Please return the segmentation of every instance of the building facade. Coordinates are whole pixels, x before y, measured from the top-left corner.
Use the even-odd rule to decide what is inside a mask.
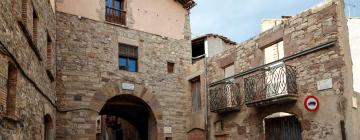
[[[11,0],[2,0],[0,4],[0,59],[0,139],[9,140],[21,140],[30,139],[37,140],[54,138],[56,129],[55,124],[57,114],[56,105],[55,84],[56,71],[55,58],[56,25],[55,10],[53,6],[54,1],[32,0],[19,0],[15,1]]]
[[[136,0],[82,0],[78,1],[64,0],[56,2],[57,12],[57,60],[56,92],[58,99],[57,105],[64,112],[58,112],[56,121],[57,127],[56,139],[134,139],[138,140],[151,139],[186,139],[186,119],[190,113],[188,84],[184,77],[188,72],[188,68],[191,63],[190,33],[189,18],[189,10],[195,3],[190,0],[171,1],[167,0],[146,1]],[[77,8],[87,4],[86,8]]]
[[[262,33],[242,43],[238,44],[221,35],[209,34],[191,40],[189,11],[196,3],[191,0],[58,0],[0,0],[0,140],[165,140],[242,139],[360,139],[358,132],[360,128],[358,104],[359,100],[357,51],[359,22],[357,18],[345,18],[343,1],[329,1],[292,17],[287,16],[280,20],[264,20]],[[308,96],[315,96],[318,100],[306,102]]]
[[[352,64],[349,41],[349,33],[347,23],[343,8],[345,3],[338,1],[329,1],[321,4],[288,19],[273,22],[276,26],[242,43],[235,47],[209,58],[208,63],[208,73],[210,104],[209,124],[210,128],[209,135],[210,139],[314,139],[359,139],[358,104],[358,95],[353,92],[353,82]],[[234,65],[235,74],[230,77],[226,75],[226,68],[230,65]]]
[[[190,67],[190,73],[186,78],[190,84],[191,108],[191,113],[188,120],[188,140],[201,140],[206,139],[207,129],[209,125],[206,117],[208,113],[206,110],[208,110],[207,103],[208,105],[208,98],[206,97],[207,93],[207,75],[205,72],[207,63],[206,59],[224,51],[231,48],[235,47],[237,43],[223,36],[215,34],[207,34],[193,39],[191,44],[192,48],[192,64]],[[233,75],[233,68],[229,67],[227,73],[229,75]]]

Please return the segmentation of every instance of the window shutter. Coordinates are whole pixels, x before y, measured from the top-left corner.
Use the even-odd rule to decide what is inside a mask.
[[[29,0],[22,0],[21,14],[23,22],[26,23],[27,19],[27,1]]]
[[[284,56],[284,50],[283,41],[280,42],[269,47],[265,48],[265,64],[270,63],[283,58]]]
[[[192,98],[192,112],[196,112],[200,111],[201,107],[201,103],[200,90],[200,79],[196,79],[196,80],[191,82],[191,86]]]

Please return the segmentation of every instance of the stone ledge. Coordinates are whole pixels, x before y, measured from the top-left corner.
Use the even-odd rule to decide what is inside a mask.
[[[248,102],[244,103],[247,105],[245,106],[252,107],[261,107],[275,104],[279,104],[289,102],[296,102],[298,99],[298,95],[291,94],[287,94],[287,95],[278,96],[270,98],[259,100]]]

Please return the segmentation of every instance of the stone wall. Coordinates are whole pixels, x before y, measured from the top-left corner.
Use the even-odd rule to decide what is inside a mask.
[[[0,54],[0,91],[2,102],[7,105],[11,104],[11,108],[9,108],[0,113],[0,139],[12,140],[29,139],[44,139],[45,115],[48,116],[46,121],[50,121],[50,137],[54,137],[56,114],[56,110],[55,103],[56,99],[55,92],[55,85],[51,78],[55,76],[54,70],[56,66],[47,64],[47,59],[55,60],[55,53],[47,54],[48,43],[47,38],[51,38],[53,44],[56,40],[55,31],[55,16],[49,0],[28,0],[26,5],[27,9],[26,12],[22,10],[23,6],[22,1],[2,0],[0,3]],[[32,19],[34,9],[38,17],[37,30],[37,41],[33,37],[33,28]],[[12,88],[8,85],[9,81],[8,75],[9,71],[8,66],[10,65],[13,67],[9,70],[15,74],[10,76]],[[26,21],[22,19],[26,15]],[[50,49],[54,46],[49,45]]]
[[[187,117],[191,111],[191,107],[188,89],[188,83],[186,76],[189,72],[188,67],[191,63],[191,53],[190,40],[178,40],[131,29],[125,27],[96,21],[84,18],[80,19],[76,16],[60,12],[57,12],[57,84],[58,106],[63,110],[70,110],[66,113],[58,113],[57,126],[57,139],[94,139],[96,130],[95,126],[97,114],[107,99],[120,94],[132,94],[144,100],[150,107],[155,116],[157,123],[158,139],[164,139],[163,126],[172,127],[172,135],[173,139],[186,139],[186,127]],[[118,69],[118,43],[122,43],[138,47],[138,72],[133,73]],[[124,82],[133,83],[135,87],[134,91],[125,91],[117,86]],[[174,73],[170,74],[167,73],[167,62],[171,62],[175,63]],[[190,32],[190,28],[185,28],[186,33]],[[77,96],[77,101],[73,96]],[[187,26],[189,21],[187,17]]]
[[[277,112],[286,112],[294,114],[299,120],[301,124],[303,139],[342,139],[340,121],[344,119],[348,126],[351,121],[346,119],[344,113],[349,106],[345,103],[351,95],[345,94],[345,88],[346,78],[350,71],[347,70],[348,60],[345,55],[349,53],[349,46],[342,42],[349,41],[338,32],[344,31],[342,26],[347,26],[343,23],[342,2],[332,2],[317,6],[311,9],[305,11],[287,20],[283,23],[244,42],[239,45],[209,59],[209,81],[214,82],[224,78],[222,66],[225,63],[235,62],[235,73],[244,73],[235,79],[240,86],[242,99],[242,103],[240,112],[220,114],[211,113],[210,118],[211,131],[210,135],[212,139],[215,139],[215,135],[235,139],[264,139],[263,119],[267,116]],[[253,108],[247,107],[244,103],[244,94],[243,77],[251,76],[243,72],[246,72],[264,64],[264,58],[263,49],[280,40],[284,41],[285,53],[285,57],[294,55],[305,50],[308,50],[329,42],[334,42],[333,46],[306,54],[297,56],[286,60],[284,63],[296,67],[297,103],[287,103],[276,105],[271,105],[260,108]],[[318,97],[320,101],[320,107],[318,111],[314,112],[308,112],[304,107],[304,99],[310,95],[314,95]],[[332,89],[318,91],[316,81],[332,78]],[[224,120],[224,132],[215,134],[215,128],[214,123],[219,120]],[[348,127],[347,130],[348,137],[352,137],[353,133],[349,133],[352,128]]]

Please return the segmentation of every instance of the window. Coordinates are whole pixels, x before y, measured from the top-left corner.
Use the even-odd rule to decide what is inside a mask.
[[[137,47],[124,44],[119,44],[119,59],[118,61],[119,65],[119,69],[128,71],[133,72],[137,72],[138,68],[138,49]]]
[[[48,32],[47,35],[47,51],[46,56],[47,54],[47,60],[46,58],[47,62],[47,69],[51,69],[52,67],[52,40]]]
[[[17,79],[17,75],[18,71],[15,65],[11,63],[9,63],[8,68],[8,73],[7,88],[8,94],[7,92],[6,105],[6,113],[11,116],[13,116],[15,115],[16,103],[16,93]]]
[[[264,56],[265,54],[264,60],[265,64],[273,62],[280,59],[284,58],[284,48],[283,41],[281,41],[264,49]]]
[[[224,72],[225,78],[227,78],[233,76],[235,73],[235,69],[234,64],[230,64],[232,65],[228,65],[228,66],[224,68]]]
[[[21,14],[23,22],[26,23],[27,19],[27,9],[28,3],[27,5],[28,1],[29,0],[22,0],[22,3]]]
[[[33,41],[36,46],[37,43],[38,29],[38,17],[35,11],[33,11]]]
[[[222,132],[224,131],[224,121],[223,120],[219,120],[215,122],[215,132],[219,132],[217,133]]]
[[[169,62],[167,62],[167,69],[168,73],[174,73],[174,67],[175,63]]]
[[[287,92],[286,80],[287,81],[286,71],[285,67],[278,67],[285,64],[283,63],[285,62],[276,62],[278,63],[271,64],[267,67],[270,69],[274,69],[275,70],[271,72],[269,71],[265,73],[266,78],[266,83],[268,83],[268,86],[266,86],[266,98],[270,98],[281,95],[285,94],[289,94]],[[264,63],[266,64],[274,62],[283,58],[284,58],[284,47],[283,42],[282,40],[264,49]],[[275,80],[273,79],[279,79],[277,80],[273,81]],[[278,74],[273,74],[276,73]]]
[[[201,103],[200,88],[200,77],[198,77],[193,79],[189,82],[191,82],[191,86],[192,100],[192,112],[196,112],[200,111],[201,107]]]
[[[53,122],[51,116],[48,114],[47,113],[44,117],[44,140],[52,140],[53,136],[52,137],[53,133],[52,135],[53,132],[52,131],[53,126]]]
[[[120,24],[125,25],[126,15],[125,7],[125,3],[124,0],[106,0],[106,14],[105,12],[106,17],[106,21],[113,22]]]
[[[204,44],[205,40],[203,39],[195,39],[197,40],[193,40],[192,43],[192,62],[193,64],[202,59],[203,57],[204,59],[205,51],[205,42]]]

